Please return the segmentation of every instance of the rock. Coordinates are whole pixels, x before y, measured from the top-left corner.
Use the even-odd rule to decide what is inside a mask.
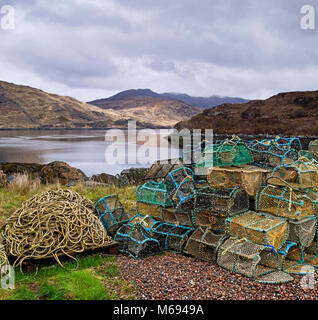
[[[90,180],[96,182],[100,183],[117,185],[117,178],[115,176],[105,173],[100,173],[102,174],[93,175]]]
[[[44,165],[33,163],[28,163],[8,162],[1,162],[0,165],[0,170],[1,170],[8,176],[16,174],[25,174],[31,177],[32,178],[37,178]]]
[[[6,176],[2,170],[0,170],[0,187],[4,187],[5,186],[7,181]]]
[[[84,181],[86,177],[84,173],[80,170],[70,166],[66,163],[61,161],[56,161],[46,165],[41,169],[40,174],[40,178],[42,183],[47,184],[51,184],[59,182],[60,184],[64,185],[75,182]]]
[[[119,177],[123,183],[124,184],[132,185],[136,185],[143,184],[144,182],[143,178],[144,178],[148,170],[147,168],[132,168],[124,170],[120,173]]]

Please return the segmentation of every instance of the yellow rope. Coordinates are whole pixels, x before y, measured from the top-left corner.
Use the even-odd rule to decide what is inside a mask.
[[[226,254],[229,249],[230,249],[235,245],[241,242],[244,242],[248,240],[245,238],[241,238],[239,239],[238,239],[235,241],[228,247],[222,252],[222,255]]]
[[[179,185],[174,194],[172,198],[172,200],[176,200],[177,194],[183,183],[188,180],[192,180],[192,176],[189,175],[185,177]]]

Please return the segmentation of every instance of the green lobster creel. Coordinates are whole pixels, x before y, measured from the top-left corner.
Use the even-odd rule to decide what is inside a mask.
[[[227,218],[225,222],[226,224],[226,230],[231,236],[239,238],[245,238],[250,241],[257,244],[262,245],[267,245],[272,247],[276,249],[280,249],[284,244],[288,238],[289,234],[289,226],[288,222],[284,219],[266,214],[249,211],[243,214],[237,215],[236,216]]]
[[[236,166],[253,163],[253,157],[251,152],[248,147],[243,141],[239,140],[230,140],[226,140],[221,143],[207,146],[203,151],[204,161],[196,166],[208,168],[213,167]]]
[[[148,231],[143,227],[142,223],[126,223],[119,228],[116,233],[114,240],[119,243],[119,251],[127,254],[137,260],[148,256],[156,254],[161,252],[160,244],[159,241],[151,237]]]
[[[167,189],[165,184],[164,181],[159,182],[151,181],[137,187],[136,192],[138,202],[147,203],[148,203],[164,207],[170,207],[172,206],[172,202],[170,200],[167,195]]]
[[[277,251],[270,247],[257,244],[248,241],[244,238],[238,239],[235,237],[230,237],[221,244],[218,251],[217,260],[218,265],[228,270],[242,274],[259,282],[266,283],[282,283],[294,280],[290,275],[278,270],[278,258]],[[277,257],[277,263],[275,267],[269,267],[262,265],[263,252],[274,252]]]
[[[160,223],[153,228],[151,232],[151,236],[159,241],[162,250],[174,251],[175,252],[182,253],[185,246],[187,242],[189,237],[194,230],[193,228],[177,225],[166,223]]]
[[[116,232],[118,228],[129,220],[127,215],[117,195],[110,195],[102,198],[97,201],[95,205],[95,209],[100,219],[107,231],[110,236],[113,236]]]
[[[255,165],[267,168],[274,168],[278,166],[298,160],[299,157],[298,150],[293,148],[293,144],[280,144],[275,140],[265,139],[261,141],[254,140],[249,143],[249,149],[252,153]]]
[[[195,230],[188,240],[188,241],[184,250],[184,253],[188,254],[198,259],[205,261],[216,263],[217,259],[217,254],[219,246],[229,237],[223,232],[217,232],[210,230],[212,229],[199,227],[195,229]]]
[[[182,167],[177,169],[170,172],[166,177],[164,181],[166,186],[169,199],[172,201],[173,205],[179,211],[191,213],[194,210],[197,193],[195,186],[193,171],[190,168]]]

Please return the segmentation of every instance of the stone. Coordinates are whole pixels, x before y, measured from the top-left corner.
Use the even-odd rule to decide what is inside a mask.
[[[47,184],[59,183],[63,185],[76,182],[85,181],[86,175],[80,170],[70,166],[66,163],[61,161],[56,161],[46,165],[41,169],[40,174],[40,178],[42,183]]]

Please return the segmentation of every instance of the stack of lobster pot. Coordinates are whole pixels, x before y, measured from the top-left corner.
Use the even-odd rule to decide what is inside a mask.
[[[316,188],[318,187],[318,162],[313,159],[309,159],[302,156],[298,160],[278,166],[273,171],[271,175],[267,180],[267,184],[261,188],[257,195],[256,204],[257,210],[261,212],[265,212],[273,216],[279,217],[287,221],[289,231],[287,240],[296,244],[292,252],[286,257],[298,263],[289,262],[286,266],[286,270],[292,273],[303,273],[304,265],[318,266],[318,259],[317,240],[315,241],[317,234],[318,200],[318,193]]]
[[[221,245],[229,236],[226,232],[226,218],[243,213],[249,210],[249,196],[241,181],[237,180],[236,173],[232,173],[242,166],[246,166],[253,161],[252,155],[245,143],[236,137],[235,139],[219,141],[212,145],[206,145],[203,151],[203,161],[195,166],[195,169],[206,169],[207,175],[208,187],[201,188],[197,190],[196,204],[193,208],[191,215],[191,219],[195,229],[186,246],[185,252],[199,259],[212,262],[217,262],[218,250]]]

